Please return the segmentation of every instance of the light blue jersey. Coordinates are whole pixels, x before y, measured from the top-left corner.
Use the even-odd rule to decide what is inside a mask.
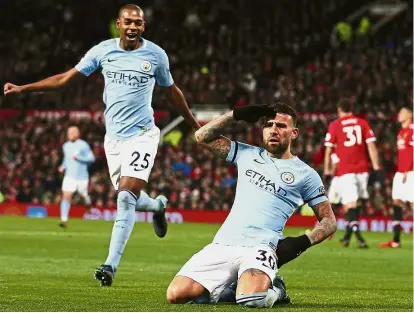
[[[286,221],[290,218],[297,208],[306,203],[312,206],[327,200],[322,180],[316,171],[296,157],[288,159],[281,159],[271,158],[265,149],[237,142],[232,141],[230,151],[226,160],[233,163],[238,167],[238,179],[235,200],[229,215],[215,236],[213,242],[228,245],[256,246],[262,244],[268,244],[276,246],[278,242],[283,236],[283,231]]]
[[[89,177],[88,170],[88,166],[95,161],[95,157],[88,143],[81,139],[78,139],[74,142],[68,141],[63,144],[63,153],[64,155],[62,165],[65,169],[65,176],[77,180],[87,180]],[[77,159],[76,160],[72,157],[76,155]]]
[[[151,106],[153,90],[156,82],[161,86],[167,87],[173,85],[174,82],[170,72],[168,57],[164,50],[152,42],[141,38],[142,44],[139,49],[129,51],[123,50],[120,46],[120,39],[116,38],[104,41],[90,49],[75,67],[78,71],[87,76],[99,68],[104,76],[105,84],[103,98],[106,108],[104,114],[107,134],[111,139],[124,140],[143,133],[154,126],[153,110]]]

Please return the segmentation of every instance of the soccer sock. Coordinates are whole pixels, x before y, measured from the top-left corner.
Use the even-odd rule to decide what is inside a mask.
[[[131,192],[126,190],[121,190],[118,192],[117,205],[117,213],[115,222],[113,227],[108,256],[106,262],[105,260],[105,265],[111,265],[115,271],[119,263],[127,242],[131,234],[135,221],[135,210],[137,199],[135,195]]]
[[[141,211],[146,211],[157,212],[161,210],[160,202],[157,200],[153,199],[150,197],[148,195],[145,191],[141,190],[140,195],[137,201],[136,206],[136,210]]]
[[[367,215],[367,204],[368,200],[366,199],[360,199],[360,205],[358,207],[358,212],[361,213],[361,211],[363,215]]]
[[[254,308],[270,308],[278,301],[282,300],[283,292],[278,288],[273,287],[269,288],[267,292],[260,292],[248,294],[243,294],[236,296],[236,302],[240,305],[249,307]]]
[[[70,201],[66,200],[62,200],[60,204],[61,221],[63,222],[67,222],[68,220],[70,208],[71,204]]]
[[[400,238],[401,228],[400,224],[402,220],[402,207],[398,206],[399,205],[394,205],[393,208],[393,218],[394,220],[392,224],[393,226],[393,241],[398,243],[400,242]]]
[[[359,209],[353,209],[355,208],[348,210],[350,211],[352,210],[351,214],[352,222],[350,223],[352,231],[354,232],[356,236],[358,241],[365,242],[365,241],[362,236],[359,229],[359,220],[358,222],[359,216]]]
[[[351,239],[352,233],[351,223],[353,220],[354,209],[350,208],[352,209],[348,209],[348,210],[346,213],[346,220],[347,224],[345,230],[345,234],[343,238],[345,241],[349,241]]]

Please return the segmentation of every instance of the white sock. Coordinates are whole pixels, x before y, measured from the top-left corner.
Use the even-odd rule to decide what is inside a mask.
[[[122,190],[118,192],[117,205],[117,213],[115,222],[113,227],[108,256],[104,264],[107,265],[111,265],[114,270],[118,267],[121,257],[131,233],[135,223],[135,209],[137,200],[135,196],[130,191]]]
[[[141,190],[140,195],[137,201],[136,208],[136,210],[141,211],[146,211],[157,212],[161,210],[162,209],[158,200],[152,199],[146,192]]]
[[[63,222],[67,222],[68,220],[70,208],[71,204],[70,201],[66,200],[62,200],[60,204],[61,221]]]

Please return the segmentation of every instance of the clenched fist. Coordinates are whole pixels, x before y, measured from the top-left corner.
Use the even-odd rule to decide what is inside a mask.
[[[4,86],[4,94],[6,95],[15,93],[16,94],[21,92],[22,90],[21,86],[18,86],[11,83],[6,83]]]

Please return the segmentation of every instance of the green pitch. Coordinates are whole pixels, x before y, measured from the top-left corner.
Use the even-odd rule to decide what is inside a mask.
[[[113,286],[101,288],[92,277],[95,267],[105,261],[113,222],[71,220],[67,231],[58,228],[56,219],[32,219],[17,217],[0,217],[0,311],[250,311],[235,305],[169,305],[165,299],[165,291],[174,275],[188,258],[211,240],[219,225],[190,224],[180,225],[171,225],[165,239],[158,239],[153,232],[151,224],[137,224],[125,252]],[[292,304],[287,306],[273,308],[272,311],[413,311],[413,259],[412,236],[406,235],[402,237],[403,248],[396,250],[378,248],[378,243],[389,239],[391,235],[380,233],[365,233],[371,248],[367,250],[358,250],[354,242],[349,248],[339,247],[338,240],[342,233],[337,233],[335,238],[309,250],[296,260],[282,268],[280,273],[285,277]],[[286,230],[286,234],[296,235],[304,231],[294,228]]]

